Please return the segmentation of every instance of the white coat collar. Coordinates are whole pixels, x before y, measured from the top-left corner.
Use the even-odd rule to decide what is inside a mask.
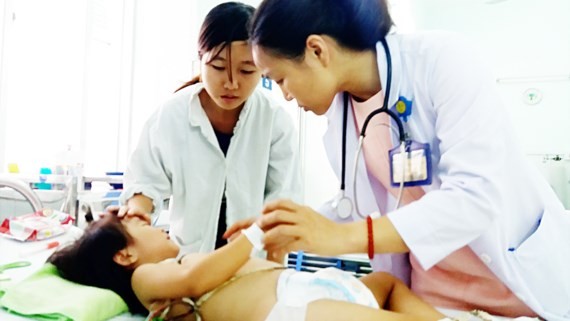
[[[199,93],[204,89],[204,85],[202,83],[198,83],[189,87],[190,93],[188,100],[189,114],[188,119],[191,126],[196,127],[200,127],[202,133],[213,145],[217,146],[218,144],[213,128],[201,104],[199,97]],[[248,114],[254,99],[255,101],[255,90],[250,97],[246,101],[243,109],[241,110],[238,121],[234,129],[234,134],[236,134],[243,125]]]

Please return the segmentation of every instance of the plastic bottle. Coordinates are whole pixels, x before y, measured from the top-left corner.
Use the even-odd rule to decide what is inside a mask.
[[[52,174],[52,172],[51,168],[46,167],[42,167],[41,169],[40,167],[40,173],[39,180],[40,182],[35,184],[35,188],[43,190],[48,190],[52,189],[52,184],[50,183],[46,183],[48,176],[48,175]]]

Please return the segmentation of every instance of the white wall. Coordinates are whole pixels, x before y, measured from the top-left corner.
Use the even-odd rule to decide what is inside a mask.
[[[4,166],[5,162],[16,161],[24,168],[43,156],[48,163],[53,153],[49,149],[54,141],[77,146],[80,123],[76,121],[66,123],[64,119],[79,120],[81,112],[85,45],[85,28],[77,28],[78,21],[85,20],[85,1],[59,1],[55,2],[37,1],[7,1],[3,2],[5,7],[1,64],[0,111],[3,136],[1,144],[3,155],[0,165]],[[69,14],[61,14],[62,10],[68,10]]]
[[[408,0],[413,18],[413,25],[411,29],[443,29],[461,32],[472,39],[480,48],[495,73],[498,89],[507,108],[510,112],[511,119],[524,150],[546,178],[567,209],[570,209],[570,21],[570,0]]]
[[[129,64],[130,58],[124,51],[129,48],[128,15],[129,8],[135,0],[60,0],[54,1],[32,0],[5,0],[0,4],[3,11],[1,28],[0,69],[0,171],[6,171],[6,163],[17,163],[21,171],[27,173],[37,173],[39,167],[54,167],[62,160],[57,157],[70,145],[74,156],[70,161],[86,163],[86,167],[102,172],[116,169],[120,125],[124,117],[125,95],[129,96],[130,91],[124,80],[130,75]]]
[[[5,29],[6,22],[9,18],[6,8],[7,5],[6,0],[0,0],[0,155],[4,154],[6,146],[5,141],[6,131],[1,129],[6,127],[7,120],[6,118],[7,110],[4,97],[4,82],[5,84],[4,77],[4,47]],[[5,167],[5,161],[4,157],[0,156],[0,172],[2,172]]]
[[[570,0],[447,0],[411,0],[416,29],[443,29],[461,32],[472,39],[481,49],[495,73],[499,89],[508,108],[511,112],[515,127],[528,154],[570,154],[570,66]],[[528,102],[529,94],[538,92],[542,96],[542,100],[534,105]]]
[[[85,170],[88,174],[103,173],[107,171],[116,171],[120,160],[123,155],[122,151],[126,145],[123,126],[129,122],[129,115],[132,67],[132,46],[134,15],[133,10],[135,0],[87,0],[86,38],[85,43],[85,67],[82,92],[82,115],[80,123],[80,138],[78,151],[80,156],[75,159],[85,164]]]
[[[201,1],[172,0],[168,1],[137,1],[135,13],[135,29],[133,49],[133,66],[131,102],[131,108],[127,147],[120,152],[127,156],[136,145],[143,125],[146,120],[179,86],[193,77],[192,70],[192,61],[196,59],[196,45],[198,29],[201,22],[197,16],[196,8]],[[125,168],[128,157],[124,157],[118,167]]]

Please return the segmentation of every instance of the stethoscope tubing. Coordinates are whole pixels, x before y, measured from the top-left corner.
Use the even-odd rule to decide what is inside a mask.
[[[373,117],[383,112],[388,114],[396,123],[398,130],[400,145],[400,155],[402,155],[402,173],[397,200],[394,209],[399,207],[403,193],[405,173],[405,164],[406,160],[404,156],[406,135],[401,119],[393,111],[388,108],[391,87],[392,73],[392,63],[391,56],[388,45],[385,39],[382,39],[381,42],[385,52],[387,61],[387,83],[383,103],[381,107],[373,111],[366,117],[359,135],[357,151],[355,155],[353,170],[353,195],[355,210],[358,216],[365,218],[361,213],[358,205],[356,189],[357,189],[357,170],[364,139],[366,135],[366,131],[370,121]],[[345,92],[343,96],[343,130],[342,145],[341,176],[341,185],[340,187],[343,197],[346,197],[345,192],[346,166],[347,131],[348,115],[348,93]]]

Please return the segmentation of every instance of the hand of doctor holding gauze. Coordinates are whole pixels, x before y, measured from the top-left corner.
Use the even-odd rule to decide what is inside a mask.
[[[252,223],[251,226],[246,229],[242,230],[242,232],[247,238],[251,243],[256,250],[263,250],[264,246],[263,242],[262,241],[264,233],[261,229],[257,223]]]

